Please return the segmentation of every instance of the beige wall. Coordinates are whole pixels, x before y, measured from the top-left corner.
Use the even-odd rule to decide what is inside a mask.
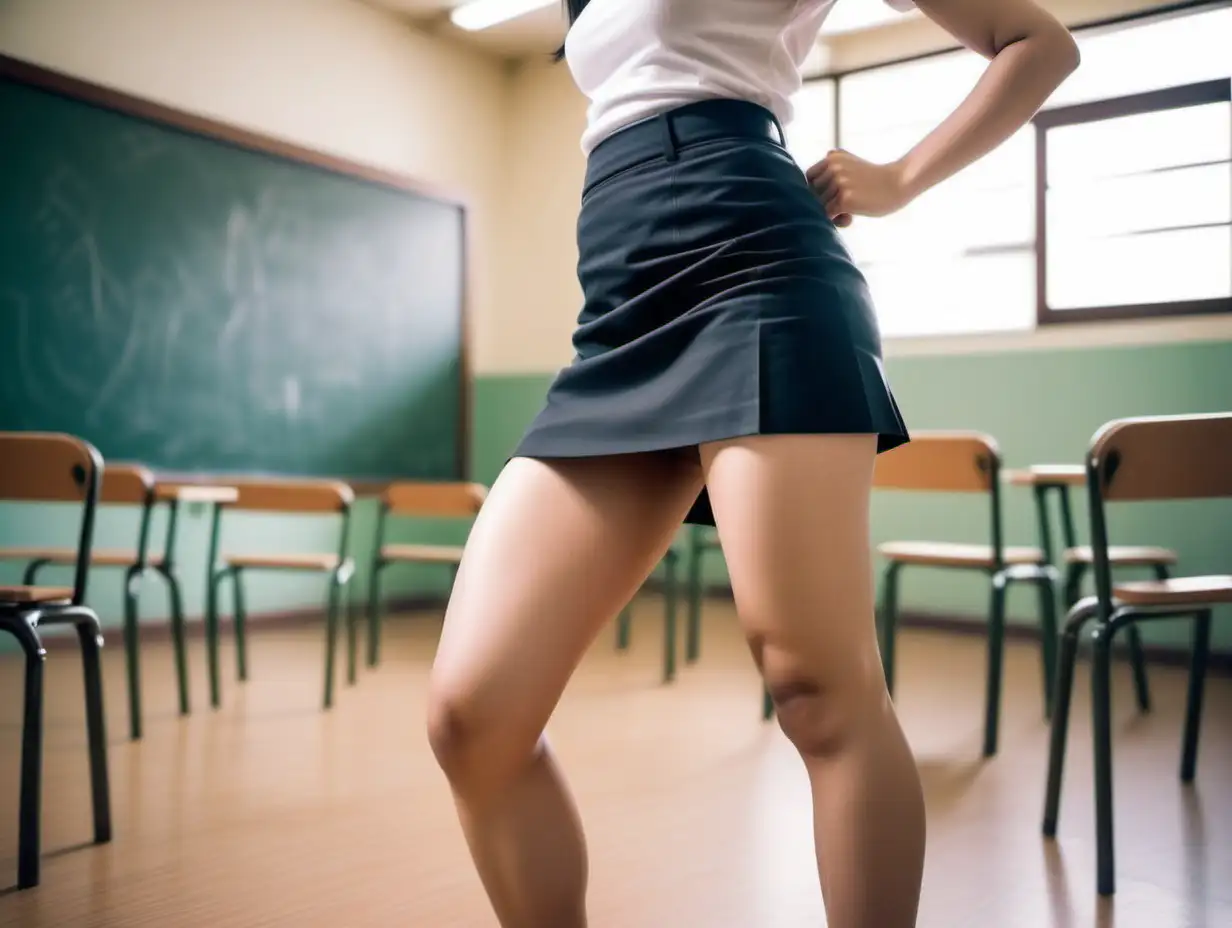
[[[500,333],[495,264],[498,251],[497,204],[503,182],[500,153],[505,148],[505,66],[477,53],[418,35],[380,12],[348,0],[5,0],[0,3],[0,52],[157,101],[358,161],[397,171],[459,192],[472,206],[473,314],[472,334],[475,366],[480,372],[491,367]]]
[[[575,271],[577,257],[575,227],[586,162],[578,144],[585,124],[585,100],[576,89],[564,64],[524,63],[511,72],[509,92],[509,142],[503,163],[504,182],[500,204],[501,255],[498,267],[502,293],[501,336],[492,356],[493,369],[502,373],[537,373],[554,370],[568,362],[572,354],[570,338],[582,298]]]

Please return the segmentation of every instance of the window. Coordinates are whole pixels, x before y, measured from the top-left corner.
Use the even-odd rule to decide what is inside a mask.
[[[1225,79],[1053,109],[1038,116],[1036,208],[1043,217],[1037,250],[1038,309],[1041,322],[1232,310],[1232,81]]]
[[[1119,118],[1083,119],[1047,127],[1047,204],[1037,219],[1037,129],[1029,125],[982,161],[930,191],[898,214],[880,219],[860,219],[842,235],[873,290],[883,334],[890,337],[1029,330],[1039,322],[1160,312],[1190,312],[1219,308],[1206,301],[1226,296],[1231,271],[1229,104],[1213,102],[1208,106],[1169,107]],[[902,155],[955,108],[977,82],[987,63],[971,52],[957,51],[810,82],[801,93],[788,145],[801,165],[810,165],[836,144],[871,160],[890,161]],[[1058,90],[1040,118],[1043,126],[1051,109],[1081,115],[1075,107],[1232,76],[1232,5],[1212,4],[1186,14],[1077,33],[1083,66]],[[1045,293],[1040,293],[1036,246],[1047,253]],[[1182,267],[1183,273],[1162,274],[1161,267]]]

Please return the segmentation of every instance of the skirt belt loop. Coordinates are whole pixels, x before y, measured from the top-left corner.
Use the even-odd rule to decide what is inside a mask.
[[[658,118],[660,124],[664,150],[664,156],[667,161],[672,162],[679,160],[679,152],[673,129],[670,112],[663,112]]]

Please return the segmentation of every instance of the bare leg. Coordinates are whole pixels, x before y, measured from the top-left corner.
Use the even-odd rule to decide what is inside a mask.
[[[541,733],[578,661],[603,626],[627,603],[664,553],[701,485],[698,463],[662,456],[641,455],[567,461],[512,460],[495,483],[471,532],[450,601],[430,683],[428,726],[431,745],[451,784],[472,855],[503,928],[580,928],[585,925],[586,851],[578,817]]]
[[[874,625],[868,513],[876,441],[872,436],[785,435],[744,438],[703,447],[702,462],[741,620],[777,708],[780,725],[802,755],[811,783],[820,880],[830,928],[908,928],[915,924],[924,858],[925,817],[919,775],[885,689]]]

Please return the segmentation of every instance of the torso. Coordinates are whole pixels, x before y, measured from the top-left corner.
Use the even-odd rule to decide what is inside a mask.
[[[579,89],[589,98],[588,124],[581,143],[586,153],[617,129],[679,105],[715,97],[745,99],[768,108],[785,124],[791,117],[791,98],[801,86],[801,69],[835,0],[592,0],[569,32],[566,44],[566,58]]]

